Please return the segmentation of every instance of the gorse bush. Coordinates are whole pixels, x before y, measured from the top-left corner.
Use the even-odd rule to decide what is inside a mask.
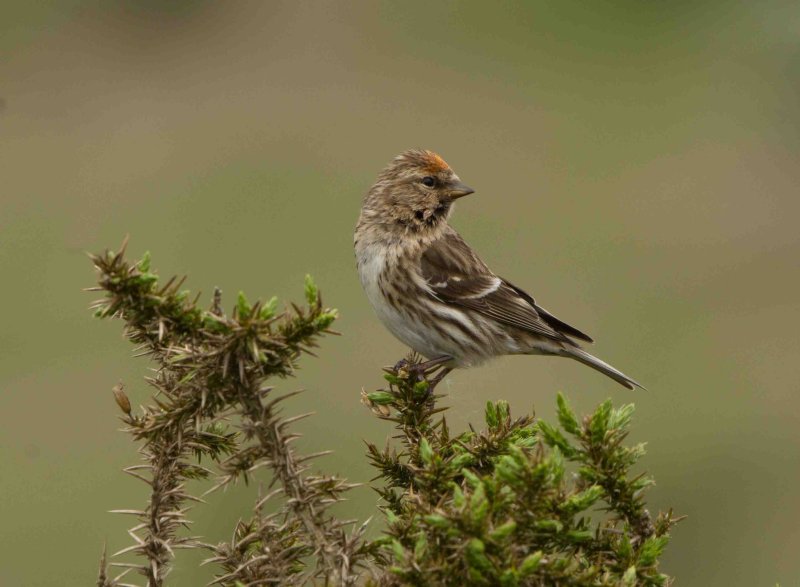
[[[151,403],[134,412],[122,386],[113,389],[127,431],[139,445],[142,462],[125,470],[150,488],[144,508],[116,510],[137,519],[129,533],[134,543],[113,556],[137,557],[131,562],[113,562],[122,574],[111,579],[104,553],[97,584],[102,587],[128,585],[134,571],[151,587],[165,585],[179,548],[205,549],[215,570],[215,585],[254,585],[666,585],[670,579],[658,571],[658,562],[676,520],[669,511],[650,519],[642,494],[652,482],[647,476],[630,477],[629,469],[644,453],[643,447],[623,445],[634,407],[602,403],[593,414],[578,420],[562,396],[557,396],[560,429],[532,416],[512,417],[507,402],[487,402],[485,430],[452,433],[416,356],[386,370],[388,388],[363,395],[362,400],[378,417],[396,424],[399,442],[381,449],[369,443],[367,456],[377,470],[386,524],[382,536],[368,541],[365,524],[339,519],[329,511],[354,485],[341,478],[312,471],[310,462],[326,453],[302,455],[293,450],[291,424],[309,414],[285,418],[279,410],[281,399],[267,381],[292,375],[300,357],[315,347],[320,336],[329,333],[337,311],[325,307],[315,283],[307,277],[304,303],[279,312],[277,299],[251,304],[241,292],[230,315],[223,312],[219,290],[207,311],[200,308],[174,277],[162,285],[150,266],[150,257],[130,263],[122,250],[92,257],[103,297],[93,304],[97,317],[123,319],[126,336],[156,363],[155,375],[147,381],[155,390]],[[188,506],[202,499],[187,493],[187,480],[209,480],[209,491],[258,476],[275,488],[257,498],[251,520],[235,522],[231,540],[212,544],[186,532]]]
[[[452,434],[444,417],[437,418],[436,397],[428,394],[426,381],[414,381],[405,367],[388,373],[390,389],[365,395],[365,400],[380,417],[395,422],[401,437],[401,449],[369,447],[369,456],[386,484],[379,491],[386,504],[388,563],[384,584],[443,585],[469,584],[474,585],[666,585],[668,578],[657,571],[658,559],[668,542],[668,530],[676,521],[668,512],[651,521],[641,494],[653,482],[647,476],[628,478],[628,470],[644,452],[643,445],[628,447],[622,445],[633,410],[632,404],[614,410],[609,400],[579,423],[563,396],[558,395],[558,417],[565,434],[545,422],[529,416],[512,418],[507,402],[486,403],[485,430]],[[599,505],[608,513],[595,523],[590,512]],[[574,463],[577,474],[568,475],[567,466]]]

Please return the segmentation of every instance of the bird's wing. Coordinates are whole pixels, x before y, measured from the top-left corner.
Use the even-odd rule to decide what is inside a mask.
[[[452,232],[433,243],[426,249],[421,258],[421,271],[432,293],[440,300],[474,310],[501,323],[518,328],[559,341],[570,342],[566,337],[571,337],[592,343],[591,338],[577,329],[559,320],[537,305],[530,295],[507,281],[495,275],[491,271],[457,233]]]

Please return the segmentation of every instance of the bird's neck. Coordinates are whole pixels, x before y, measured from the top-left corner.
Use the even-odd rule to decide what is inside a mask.
[[[449,230],[453,230],[449,226],[447,220],[450,210],[433,211],[421,217],[411,214],[403,216],[382,214],[381,211],[365,207],[361,213],[357,228],[357,232],[366,244],[396,244],[405,243],[428,244],[438,239]]]

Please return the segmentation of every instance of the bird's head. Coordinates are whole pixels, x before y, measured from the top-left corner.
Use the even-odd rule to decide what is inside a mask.
[[[421,230],[431,229],[447,220],[454,200],[473,193],[473,189],[463,184],[446,162],[437,154],[430,151],[413,149],[406,151],[398,156],[383,170],[365,198],[365,209],[369,209],[382,223],[396,224],[404,229]]]

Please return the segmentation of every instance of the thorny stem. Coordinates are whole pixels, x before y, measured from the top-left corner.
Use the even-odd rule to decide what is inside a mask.
[[[173,472],[181,457],[180,451],[176,449],[178,445],[174,436],[174,430],[170,429],[164,441],[167,448],[162,452],[153,454],[152,462],[153,472],[147,531],[144,549],[150,563],[146,570],[147,583],[149,587],[161,587],[173,554],[168,545],[173,537],[165,529],[162,524],[162,520],[167,516],[170,509],[181,505],[179,501],[167,499],[179,488],[178,480]]]
[[[116,587],[116,583],[109,578],[107,574],[107,550],[106,545],[104,545],[99,566],[98,577],[96,583],[97,587]]]
[[[240,399],[243,414],[254,427],[257,439],[262,448],[269,456],[271,465],[284,489],[284,492],[289,499],[289,506],[294,514],[301,522],[321,560],[322,566],[331,574],[326,578],[334,585],[353,585],[356,578],[350,574],[349,546],[344,538],[344,533],[339,531],[339,537],[330,536],[331,530],[331,521],[322,519],[324,506],[318,503],[320,494],[309,486],[289,444],[289,439],[282,434],[281,424],[271,417],[270,409],[264,406],[257,395],[242,393]]]

